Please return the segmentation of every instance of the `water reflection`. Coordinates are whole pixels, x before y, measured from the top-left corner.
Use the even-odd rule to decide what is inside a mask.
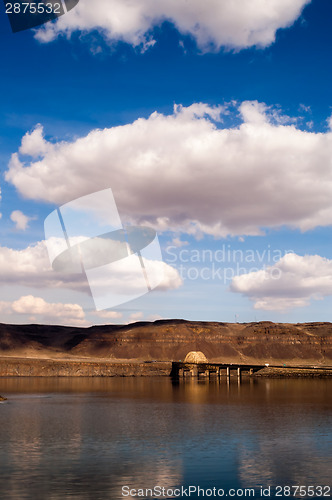
[[[0,406],[0,490],[6,500],[27,499],[121,499],[121,486],[127,485],[133,488],[152,488],[157,485],[169,488],[181,485],[195,484],[204,487],[242,488],[278,484],[328,484],[332,475],[332,421],[331,380],[267,380],[243,379],[240,385],[235,377],[230,380],[182,380],[175,382],[165,378],[152,379],[148,378],[78,378],[24,378],[0,379],[0,393],[10,398]]]

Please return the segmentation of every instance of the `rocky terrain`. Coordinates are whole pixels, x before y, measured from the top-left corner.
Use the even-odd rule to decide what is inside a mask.
[[[108,325],[83,328],[40,325],[16,325],[0,324],[0,358],[26,358],[102,362],[131,362],[135,363],[156,360],[165,362],[183,360],[189,351],[202,351],[209,361],[241,363],[303,365],[332,366],[332,323],[324,323],[282,324],[269,322],[249,323],[231,323],[199,322],[179,320],[162,320],[152,323],[142,322],[126,325]]]

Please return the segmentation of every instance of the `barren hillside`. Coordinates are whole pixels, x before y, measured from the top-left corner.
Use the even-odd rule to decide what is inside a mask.
[[[219,361],[236,362],[240,361],[290,363],[332,365],[332,323],[280,324],[267,322],[240,324],[208,322],[198,322],[179,320],[163,320],[152,323],[142,322],[122,326],[116,325],[95,326],[90,328],[80,328],[40,325],[14,325],[0,324],[0,356],[55,358],[100,358],[130,360],[182,360],[190,350],[201,350],[210,361]]]

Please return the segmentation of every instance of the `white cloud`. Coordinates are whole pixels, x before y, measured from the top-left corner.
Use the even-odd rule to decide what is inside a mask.
[[[204,51],[219,49],[223,47],[240,49],[255,46],[266,47],[275,41],[275,37],[277,29],[290,27],[300,15],[302,10],[311,0],[207,0],[203,3],[199,0],[128,0],[80,0],[79,4],[69,13],[59,18],[56,23],[48,23],[36,32],[36,38],[42,42],[48,42],[55,39],[60,34],[70,37],[73,32],[90,32],[98,29],[106,40],[111,43],[123,41],[136,47],[140,45],[143,51],[155,43],[151,31],[165,20],[172,22],[181,34],[190,34],[195,40],[199,48]]]
[[[157,314],[150,314],[147,318],[147,320],[153,322],[155,321],[164,319],[161,315]]]
[[[301,256],[291,253],[286,255],[275,264],[259,271],[253,272],[235,277],[232,281],[230,289],[234,292],[240,293],[255,302],[254,309],[272,310],[284,312],[295,307],[303,307],[308,305],[311,300],[320,300],[327,296],[332,295],[332,261],[317,255],[311,255]]]
[[[22,250],[16,250],[5,247],[0,247],[0,274],[3,285],[20,285],[38,288],[67,288],[81,292],[90,293],[89,286],[84,274],[68,274],[64,272],[57,272],[52,269],[50,264],[45,242],[39,242],[36,244],[28,247]],[[155,261],[146,261],[149,266],[156,266],[162,270],[164,275],[163,280],[157,288],[163,290],[178,288],[182,283],[181,279],[176,269],[163,262]],[[124,282],[124,275],[119,268],[117,273],[105,280],[105,287],[117,287],[121,282],[124,291],[135,289],[135,275],[132,273],[132,281]],[[124,273],[128,270],[124,264]]]
[[[142,319],[144,315],[143,312],[134,312],[136,313],[131,313],[129,316],[129,322],[131,322],[138,321]]]
[[[169,289],[175,289],[180,287],[183,283],[181,278],[177,270],[171,266],[163,262],[157,261],[150,261],[147,259],[143,258],[144,268],[149,270],[148,276],[163,276],[161,281],[156,288],[157,290],[161,290],[165,291]]]
[[[16,225],[16,229],[25,231],[28,227],[29,221],[33,219],[33,218],[27,216],[19,210],[16,210],[11,213],[10,218],[15,224]]]
[[[125,220],[152,226],[161,231],[177,231],[198,236],[203,233],[221,237],[228,235],[259,235],[264,227],[276,228],[284,225],[304,231],[320,226],[332,225],[332,132],[318,133],[300,130],[291,120],[263,104],[255,102],[245,102],[236,107],[210,107],[204,104],[195,104],[187,108],[176,106],[173,115],[167,116],[155,112],[147,119],[139,119],[128,125],[92,131],[86,136],[70,142],[51,143],[38,140],[41,146],[38,152],[34,132],[26,134],[23,140],[25,151],[29,150],[31,136],[33,153],[39,157],[29,161],[18,154],[13,154],[6,177],[25,197],[60,204],[108,186],[112,188],[121,216]],[[241,125],[222,128],[223,113],[230,120],[242,117]]]
[[[59,288],[65,287],[80,291],[88,291],[87,284],[82,274],[70,274],[58,273],[52,270],[49,260],[45,244],[44,242],[39,242],[22,250],[18,250],[5,247],[0,247],[0,273],[3,285],[20,285],[38,288],[46,288],[50,287]]]
[[[302,111],[307,114],[311,114],[312,112],[311,107],[308,105],[306,105],[302,103],[299,106],[299,110]]]
[[[43,298],[30,295],[21,297],[12,303],[8,302],[0,302],[0,311],[10,314],[28,315],[32,315],[39,320],[44,322],[76,326],[87,326],[88,322],[86,321],[84,312],[81,306],[77,304],[53,303],[46,302]]]
[[[327,119],[327,123],[330,131],[332,131],[332,116],[331,116]]]
[[[189,243],[188,241],[184,241],[179,237],[174,237],[172,240],[172,242],[170,244],[178,248],[189,245]]]
[[[93,315],[103,319],[119,319],[123,316],[121,312],[113,311],[109,311],[105,310],[103,311],[93,311]]]
[[[35,128],[32,133],[22,139],[20,150],[21,154],[30,156],[35,158],[42,154],[47,152],[49,150],[50,144],[44,139],[43,134],[43,128],[40,123]]]
[[[148,283],[152,289],[165,291],[170,289],[179,288],[182,284],[182,280],[177,270],[162,261],[142,259],[146,273],[146,278],[140,263],[136,258],[130,257],[116,261],[109,266],[104,266],[87,271],[88,281],[97,310],[112,308],[148,293]]]

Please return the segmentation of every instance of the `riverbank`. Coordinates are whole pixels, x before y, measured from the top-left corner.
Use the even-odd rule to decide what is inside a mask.
[[[248,323],[224,323],[177,320],[172,319],[153,322],[140,322],[127,325],[104,325],[87,328],[64,327],[53,325],[16,325],[0,324],[0,377],[34,376],[39,377],[116,377],[170,376],[172,369],[172,362],[182,362],[190,351],[201,351],[209,362],[233,365],[270,366],[252,375],[258,377],[324,377],[332,375],[332,323],[322,323],[284,324],[268,322]]]
[[[172,368],[172,361],[149,361],[135,360],[127,361],[123,360],[69,359],[47,359],[8,357],[0,357],[0,377],[153,377],[160,376],[167,377],[171,376]],[[286,366],[288,367],[267,367],[251,375],[253,377],[284,378],[319,377],[317,378],[332,377],[332,368],[320,367]],[[242,376],[247,376],[247,373],[243,373]],[[215,378],[214,373],[210,377]]]
[[[112,361],[98,360],[90,360],[46,359],[7,357],[0,357],[0,377],[94,377],[111,377],[118,376],[122,377],[159,376],[169,376],[171,372],[172,362],[149,362],[149,363],[137,361],[124,362],[119,360]]]
[[[302,368],[295,367],[271,367],[265,368],[254,374],[254,376],[258,377],[273,378],[332,378],[332,366],[330,369],[317,367],[318,368],[312,368],[310,367],[306,368],[300,367]]]

